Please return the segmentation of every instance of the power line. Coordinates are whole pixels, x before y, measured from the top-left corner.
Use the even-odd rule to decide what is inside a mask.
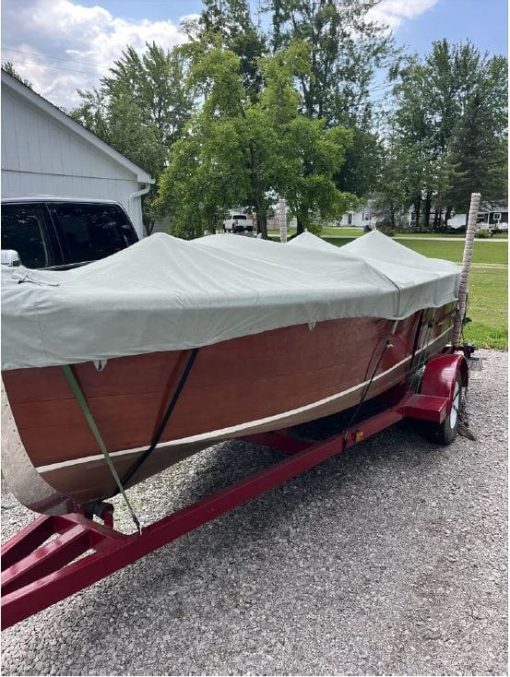
[[[96,71],[84,71],[73,69],[66,68],[62,66],[53,66],[49,64],[27,60],[22,63],[37,66],[41,66],[45,68],[49,68],[54,70],[61,71],[63,70],[75,73],[98,76],[100,74]]]
[[[24,55],[39,57],[43,56],[43,57],[54,60],[61,61],[65,63],[74,63],[79,64],[88,63],[92,64],[94,62],[88,61],[89,62],[82,60],[78,61],[73,59],[63,59],[59,57],[48,55],[50,54],[31,52],[33,51],[22,50],[6,46],[2,46],[2,51],[6,51],[15,52]]]

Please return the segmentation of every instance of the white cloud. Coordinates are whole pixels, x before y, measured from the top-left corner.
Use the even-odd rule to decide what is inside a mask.
[[[399,27],[403,21],[415,18],[430,9],[440,1],[438,0],[383,0],[369,12],[372,19],[386,25],[393,30]]]
[[[171,20],[153,21],[147,18],[136,21],[117,17],[102,6],[86,7],[70,0],[3,0],[2,42],[3,46],[2,61],[12,61],[20,74],[32,82],[34,89],[57,105],[72,108],[81,102],[76,89],[90,89],[98,84],[100,78],[108,73],[108,69],[129,43],[140,52],[147,41],[153,41],[165,48],[170,48],[186,39]],[[413,18],[433,7],[440,0],[383,0],[370,12],[371,18],[396,29],[402,22]],[[193,19],[198,15],[188,15],[182,18]]]
[[[101,76],[106,75],[114,60],[119,58],[123,49],[129,44],[139,51],[143,50],[145,43],[154,41],[163,48],[169,48],[185,40],[184,36],[172,21],[129,20],[113,16],[109,11],[100,6],[86,7],[68,0],[25,0],[21,3],[17,0],[4,0],[2,28],[2,61],[12,61],[20,74],[31,81],[35,90],[57,105],[72,108],[80,102],[76,89],[89,89],[97,85]]]

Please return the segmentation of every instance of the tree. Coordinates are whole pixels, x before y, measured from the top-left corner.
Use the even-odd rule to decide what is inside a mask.
[[[298,42],[307,44],[309,68],[296,74],[296,82],[301,96],[300,111],[310,119],[324,119],[326,127],[342,125],[353,130],[352,147],[348,150],[344,168],[334,176],[338,189],[364,195],[374,188],[377,147],[377,140],[371,129],[373,118],[370,87],[375,71],[393,62],[396,52],[391,35],[379,24],[370,20],[370,11],[379,0],[270,0],[264,4],[264,13],[270,17],[270,31],[265,35],[254,23],[247,0],[204,0],[205,7],[199,19],[188,26],[188,34],[192,42],[211,43],[211,36],[218,38],[221,45],[239,56],[245,89],[254,103],[263,85],[262,56],[270,51],[274,54],[282,48]],[[259,3],[259,20],[262,7]]]
[[[245,0],[203,0],[204,8],[198,21],[198,29],[195,33],[194,39],[200,41],[207,40],[207,36],[221,37],[221,46],[231,51],[239,57],[244,88],[251,98],[256,97],[262,86],[262,76],[258,60],[267,52],[266,38],[255,25],[252,18],[249,3]]]
[[[384,149],[377,135],[372,131],[355,126],[350,128],[352,142],[346,150],[344,162],[335,176],[335,184],[343,190],[361,197],[369,195],[377,188],[379,169],[383,161]]]
[[[507,147],[506,138],[495,129],[497,123],[493,112],[485,99],[485,93],[482,88],[476,90],[467,105],[463,115],[454,130],[449,159],[450,175],[450,188],[447,194],[447,198],[456,210],[467,214],[469,210],[470,196],[472,192],[480,192],[484,200],[490,202],[501,200],[507,193]]]
[[[144,224],[147,234],[153,231],[156,216],[154,205],[159,177],[165,166],[169,149],[178,138],[191,114],[194,93],[187,83],[187,63],[185,54],[179,49],[166,51],[154,43],[146,45],[146,52],[141,57],[132,47],[128,47],[110,70],[110,74],[102,79],[99,88],[91,91],[79,91],[83,104],[71,113],[73,118],[155,177],[156,183],[144,198],[143,206]]]
[[[430,53],[423,61],[415,56],[404,60],[395,76],[397,81],[393,91],[396,106],[391,115],[390,124],[398,140],[398,144],[406,151],[400,155],[405,159],[405,175],[409,201],[414,207],[416,225],[420,224],[421,214],[425,226],[429,226],[434,211],[434,228],[440,228],[444,209],[446,223],[454,206],[448,200],[453,194],[448,186],[455,178],[451,157],[451,147],[455,134],[459,133],[459,125],[471,108],[474,95],[478,90],[484,91],[486,114],[493,121],[490,127],[496,135],[501,135],[506,127],[505,111],[506,59],[481,54],[471,43],[451,45],[445,39],[434,43]],[[458,165],[459,155],[453,163]]]
[[[300,74],[298,82],[302,96],[303,112],[310,118],[324,118],[327,125],[354,125],[362,129],[368,129],[372,120],[372,110],[370,102],[370,87],[376,70],[392,63],[396,53],[391,33],[385,31],[384,27],[370,19],[370,10],[377,5],[377,0],[270,0],[268,6],[272,16],[272,46],[275,51],[295,40],[306,42],[310,50],[310,72]]]
[[[290,45],[287,49],[261,59],[260,65],[264,86],[255,102],[247,90],[240,59],[236,54],[219,46],[211,47],[202,45],[192,46],[195,56],[190,76],[204,98],[203,108],[193,116],[184,135],[173,147],[170,164],[163,176],[159,196],[160,207],[172,212],[174,233],[191,238],[216,225],[228,208],[239,203],[250,207],[256,212],[258,231],[267,236],[267,213],[277,194],[287,197],[292,213],[297,216],[301,229],[315,218],[338,215],[352,202],[353,196],[342,193],[337,189],[332,179],[341,164],[350,139],[349,133],[342,128],[326,129],[324,121],[311,120],[299,113],[300,97],[293,84],[295,74],[307,66],[306,47],[301,44]]]
[[[374,210],[384,223],[389,223],[393,229],[401,225],[402,218],[409,205],[408,189],[406,183],[406,170],[407,162],[404,156],[405,150],[402,146],[397,146],[393,141],[381,158],[381,168],[377,186],[377,193],[374,202]]]
[[[182,50],[174,49],[167,51],[153,43],[147,43],[145,52],[140,56],[134,48],[128,46],[120,59],[114,62],[114,66],[110,69],[111,75],[101,81],[102,87],[108,96],[114,94],[119,88],[130,92],[134,102],[139,107],[145,123],[153,123],[159,132],[162,144],[168,147],[178,138],[184,125],[190,116],[193,104],[193,90],[188,87],[186,78],[187,60]]]

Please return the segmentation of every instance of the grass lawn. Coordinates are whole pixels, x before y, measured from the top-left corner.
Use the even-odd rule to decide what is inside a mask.
[[[424,241],[415,241],[406,240],[400,243],[407,247],[426,256],[434,258],[443,258],[451,261],[462,262],[464,242],[448,241],[443,242],[426,240]],[[497,242],[490,242],[486,240],[476,240],[474,245],[473,256],[473,263],[508,264],[508,248],[507,243],[503,241]]]
[[[419,233],[403,231],[395,234],[395,239],[399,239],[400,237],[421,239],[424,238],[437,238],[459,240],[463,240],[466,234],[462,233],[436,233],[432,232],[426,233]],[[335,227],[323,227],[321,234],[324,237],[356,237],[364,234],[363,228]],[[490,238],[486,239],[508,240],[508,236],[507,233],[499,233]]]
[[[443,241],[425,240],[421,241],[417,239],[416,242],[408,240],[402,241],[401,244],[419,253],[432,258],[440,258],[456,262],[462,262],[464,243],[461,241]],[[481,264],[485,263],[492,264],[508,264],[508,247],[505,241],[496,242],[485,240],[476,240],[473,253],[473,263]],[[329,242],[338,246],[346,244],[354,239],[353,237],[339,238],[334,239],[324,238]]]
[[[470,291],[468,301],[467,315],[472,321],[467,324],[464,329],[465,338],[479,347],[486,347],[506,350],[508,346],[508,296],[507,269],[473,268],[470,274]]]
[[[350,227],[322,227],[321,237],[333,237],[338,236],[345,237],[354,237],[362,235],[364,234],[363,228]]]

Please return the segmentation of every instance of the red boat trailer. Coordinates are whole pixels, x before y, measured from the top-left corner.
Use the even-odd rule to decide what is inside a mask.
[[[463,386],[467,386],[468,368],[464,354],[453,353],[440,355],[427,361],[422,378],[420,395],[410,391],[403,385],[384,395],[387,406],[385,410],[350,426],[325,440],[317,441],[293,437],[288,431],[278,431],[244,437],[245,441],[266,446],[286,453],[287,457],[271,466],[166,517],[129,536],[113,529],[113,506],[103,503],[95,507],[95,514],[102,519],[102,523],[95,522],[92,515],[77,507],[76,512],[57,516],[43,515],[2,545],[2,629],[9,627],[91,585],[183,535],[330,458],[341,454],[354,445],[406,418],[414,418],[439,427],[450,416],[456,384],[460,378]]]

